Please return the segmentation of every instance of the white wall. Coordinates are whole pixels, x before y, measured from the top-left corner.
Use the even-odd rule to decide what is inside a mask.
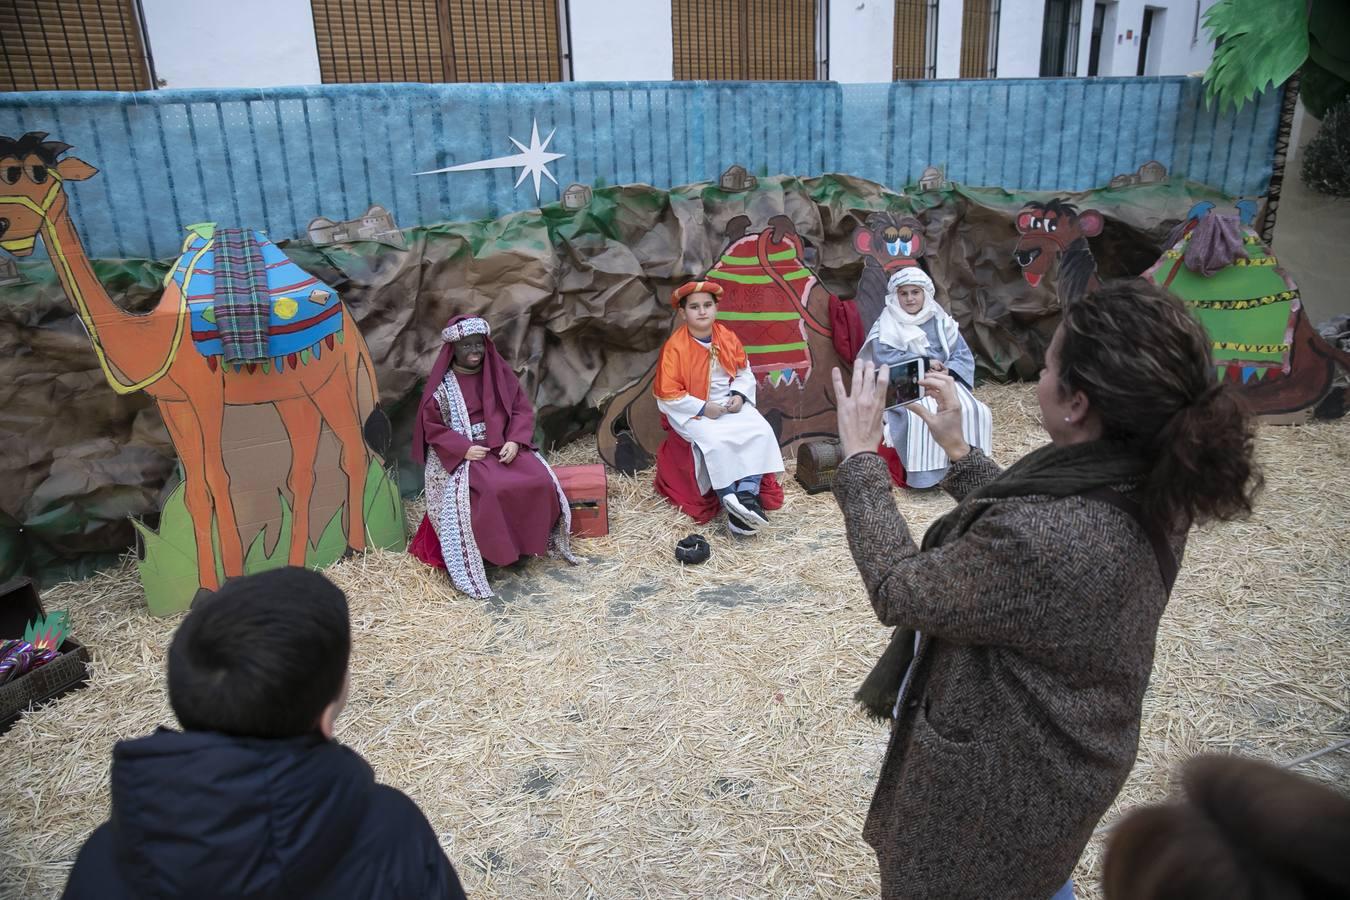
[[[670,80],[673,76],[673,38],[670,0],[570,0],[573,78],[578,81]]]
[[[895,3],[891,0],[835,0],[830,3],[829,44],[829,75],[832,81],[852,83],[887,82],[892,80],[894,49],[893,38]]]
[[[1040,72],[1040,59],[1044,22],[1045,0],[1007,0],[1000,9],[999,38],[997,68],[997,77],[1004,78],[1038,77]]]
[[[1165,4],[1154,0],[1147,5],[1158,7],[1167,6],[1161,37],[1160,52],[1156,55],[1150,50],[1150,56],[1157,60],[1155,72],[1153,59],[1149,61],[1148,74],[1171,75],[1198,74],[1208,67],[1213,55],[1213,42],[1203,24],[1203,14],[1218,0],[1200,0],[1201,15],[1198,33],[1196,27],[1196,0],[1173,0]],[[1152,44],[1158,40],[1158,18],[1155,14]]]
[[[170,88],[231,87],[258,87],[321,83],[321,77],[310,0],[232,0],[228,4],[212,0],[142,0],[149,41],[157,75]]]
[[[936,52],[936,77],[940,79],[949,78],[958,78],[960,73],[960,60],[963,0],[940,0],[938,15],[938,29]]]

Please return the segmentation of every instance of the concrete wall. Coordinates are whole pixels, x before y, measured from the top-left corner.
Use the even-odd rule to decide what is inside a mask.
[[[157,76],[171,88],[258,87],[319,84],[321,77],[310,0],[233,0],[228,4],[211,0],[142,0],[147,30]]]
[[[894,48],[894,3],[885,0],[836,0],[830,6],[829,72],[831,80],[848,83],[884,82],[892,80]]]
[[[570,0],[573,79],[579,81],[671,80],[673,73],[673,45],[671,0]]]

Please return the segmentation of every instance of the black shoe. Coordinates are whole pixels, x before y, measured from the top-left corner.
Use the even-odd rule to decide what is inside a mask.
[[[732,535],[740,537],[745,537],[754,536],[757,532],[755,526],[727,508],[727,526]]]
[[[767,525],[768,521],[758,495],[749,491],[738,491],[733,495],[741,509],[736,510],[741,517],[758,525]]]

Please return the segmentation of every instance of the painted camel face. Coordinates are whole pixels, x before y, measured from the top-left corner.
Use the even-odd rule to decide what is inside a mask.
[[[901,218],[888,213],[874,213],[867,218],[866,224],[856,229],[853,235],[853,243],[855,250],[879,264],[888,275],[904,267],[913,266],[926,249],[922,226],[916,219],[906,217]]]
[[[17,257],[26,257],[33,251],[37,234],[44,222],[51,220],[53,210],[64,202],[63,182],[87,179],[98,172],[95,168],[73,156],[57,162],[57,156],[69,148],[65,143],[42,140],[46,133],[34,132],[17,139],[0,136],[0,247]]]
[[[1093,210],[1078,211],[1072,204],[1059,200],[1052,200],[1047,203],[1028,203],[1020,210],[1016,223],[1020,237],[1013,253],[1014,260],[1022,268],[1025,279],[1032,287],[1036,287],[1053,266],[1058,256],[1076,241],[1101,234],[1104,220],[1100,212]]]

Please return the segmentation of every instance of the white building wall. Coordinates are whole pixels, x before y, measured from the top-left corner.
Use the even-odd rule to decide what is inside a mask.
[[[235,0],[227,6],[216,0],[142,0],[150,45],[158,76],[171,88],[280,86],[321,83],[310,0]],[[570,0],[572,76],[577,81],[670,80],[673,74],[671,0]],[[1130,76],[1136,73],[1145,6],[1157,8],[1146,75],[1196,74],[1208,66],[1214,48],[1203,28],[1195,29],[1197,1],[1202,13],[1218,0],[1112,0],[1106,6],[1099,71],[1102,76]],[[893,71],[894,3],[889,0],[830,0],[829,53],[831,80],[853,83],[889,82]],[[1000,13],[997,75],[1002,78],[1038,77],[1046,0],[1003,0]],[[936,78],[959,78],[963,0],[939,0]],[[1094,0],[1082,0],[1077,75],[1087,76]]]
[[[1043,33],[1043,23],[1045,0],[1004,0],[1000,10],[998,54],[996,74],[1000,78],[1038,77]]]
[[[673,41],[671,0],[570,0],[573,79],[579,81],[612,81],[671,80],[673,76]]]
[[[830,3],[829,42],[829,76],[832,81],[850,83],[887,82],[892,80],[893,74],[895,4],[886,0],[836,0]]]
[[[264,87],[322,83],[310,0],[233,0],[228,4],[211,0],[142,0],[150,47],[157,75],[169,88]]]
[[[936,79],[959,78],[963,4],[961,0],[940,0],[938,12],[938,21],[936,51]]]

